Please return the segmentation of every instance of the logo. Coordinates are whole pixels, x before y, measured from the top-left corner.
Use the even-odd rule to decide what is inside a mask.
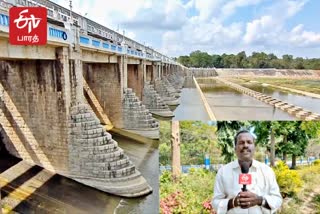
[[[47,42],[47,9],[43,7],[11,7],[9,11],[10,22],[9,29],[9,38],[10,44],[15,45],[45,45]]]
[[[239,179],[239,184],[246,184],[244,185],[250,184],[252,183],[252,179],[251,174],[240,174]]]

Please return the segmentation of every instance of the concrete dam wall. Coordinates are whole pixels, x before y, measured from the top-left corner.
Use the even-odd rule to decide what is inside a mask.
[[[215,69],[218,74],[218,76],[263,76],[284,77],[308,77],[312,78],[313,77],[320,78],[320,70],[308,70],[288,69]]]

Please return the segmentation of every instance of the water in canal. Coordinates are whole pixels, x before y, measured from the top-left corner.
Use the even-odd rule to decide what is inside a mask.
[[[211,109],[216,116],[217,120],[294,120],[296,118],[283,111],[275,108],[256,99],[247,95],[241,93],[229,87],[224,84],[212,79],[199,79],[198,82],[208,102]]]
[[[148,214],[159,214],[159,165],[158,142],[154,141],[145,144],[133,141],[122,137],[114,136],[114,138],[124,150],[153,189],[153,193],[147,196],[133,199],[123,198],[111,195],[83,185],[59,175],[55,175],[51,178],[24,201],[15,206],[15,211],[21,213],[35,213],[35,207],[39,213],[90,213],[131,214],[139,213]],[[13,157],[2,151],[0,158],[0,173],[21,163],[19,159]],[[11,183],[18,183],[18,187],[39,172],[44,171],[38,166],[32,168]],[[10,205],[10,199],[5,196],[9,194],[3,189],[9,189],[9,187],[2,189],[2,199]],[[44,178],[47,175],[43,174]]]
[[[201,99],[199,91],[197,89],[194,84],[193,79],[190,77],[185,79],[184,86],[181,92],[180,101],[180,105],[175,109],[174,113],[175,117],[172,119],[177,120],[199,120],[206,121],[210,120],[208,114],[205,109],[204,105]]]
[[[251,89],[265,94],[278,99],[304,108],[307,110],[320,114],[320,107],[319,109],[320,103],[320,99],[302,95],[291,92],[283,91],[281,89],[277,89],[269,86],[262,86],[261,84],[257,83],[247,83],[243,84],[240,84],[243,86]]]

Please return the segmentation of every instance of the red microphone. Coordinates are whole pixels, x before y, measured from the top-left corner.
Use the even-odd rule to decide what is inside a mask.
[[[248,162],[241,162],[240,165],[242,174],[239,175],[239,184],[242,184],[243,186],[242,191],[247,191],[246,186],[247,185],[251,184],[252,182],[252,178],[251,174],[248,174],[249,170],[249,167],[250,163]]]

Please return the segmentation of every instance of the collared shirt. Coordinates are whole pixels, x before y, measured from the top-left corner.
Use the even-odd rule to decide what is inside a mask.
[[[271,209],[271,210],[265,208],[260,206],[255,206],[248,209],[243,209],[239,207],[233,208],[228,211],[228,203],[229,199],[236,197],[241,190],[244,185],[239,184],[239,176],[241,173],[241,169],[237,159],[236,160],[220,168],[217,174],[214,189],[214,196],[212,202],[214,208],[218,214],[267,214],[274,213],[277,209],[281,207],[282,201],[282,197],[280,193],[278,185],[273,170],[268,166],[255,160],[253,160],[252,164],[248,172],[252,175],[252,184],[247,185],[247,190],[265,198]]]

